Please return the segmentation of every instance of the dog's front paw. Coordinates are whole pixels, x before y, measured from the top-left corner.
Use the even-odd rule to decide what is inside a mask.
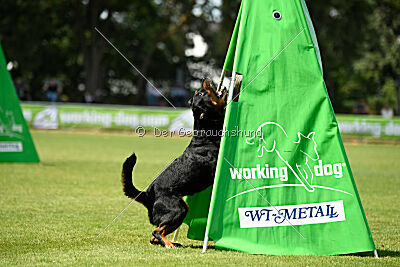
[[[175,245],[173,243],[169,242],[165,244],[165,247],[169,249],[170,248],[175,248]]]

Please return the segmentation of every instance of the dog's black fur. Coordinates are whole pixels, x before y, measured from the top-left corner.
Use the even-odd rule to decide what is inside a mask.
[[[215,172],[221,137],[216,134],[211,135],[206,135],[203,130],[211,130],[215,133],[222,130],[224,117],[224,107],[226,95],[226,90],[221,97],[216,95],[210,79],[205,79],[202,84],[202,88],[195,93],[193,97],[189,102],[193,111],[195,132],[203,134],[194,135],[189,145],[181,156],[174,160],[151,184],[145,192],[141,192],[133,186],[132,179],[132,171],[136,161],[136,155],[132,154],[123,164],[122,177],[123,188],[125,195],[143,204],[148,210],[148,214],[150,223],[158,227],[153,233],[152,243],[159,243],[167,247],[173,247],[173,244],[168,241],[165,236],[177,229],[182,223],[188,211],[188,207],[181,197],[199,192],[212,185]]]

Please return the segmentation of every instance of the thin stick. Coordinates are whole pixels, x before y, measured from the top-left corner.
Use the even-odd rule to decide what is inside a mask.
[[[221,90],[223,82],[225,77],[226,71],[224,68],[221,73],[220,79],[217,89],[217,93]]]
[[[235,83],[236,76],[236,72],[233,72],[232,75],[229,88],[227,102],[228,100],[228,103],[232,100],[233,94]],[[207,235],[207,228],[206,231],[204,240],[202,253],[205,253],[207,249],[208,245],[208,241],[209,239]]]
[[[242,88],[241,93],[245,91],[247,87],[249,87],[251,83],[258,78],[260,74],[272,64],[288,47],[296,40],[305,29],[303,27],[302,29],[289,43],[285,45],[283,49],[278,52],[272,59],[268,61],[266,65],[248,82],[244,88]],[[225,110],[228,106],[232,101],[231,101],[225,106]],[[233,99],[234,101],[238,96],[239,98],[239,94]]]
[[[160,90],[156,88],[153,84],[132,62],[119,50],[97,27],[94,28],[114,49],[132,66],[135,69],[137,73],[151,85],[175,110],[176,108],[168,98],[164,96]]]
[[[153,181],[151,181],[145,188],[145,190],[140,192],[134,199],[132,199],[130,203],[123,209],[121,211],[118,215],[114,217],[114,218],[97,236],[96,235],[96,239],[112,224],[117,220],[116,219],[120,217],[125,210],[148,188]],[[166,167],[167,169],[172,163],[172,162]],[[158,177],[157,175],[156,180]]]
[[[179,226],[175,231],[172,239],[172,242],[176,242],[180,228]]]
[[[132,199],[130,203],[122,210],[121,211],[117,216],[115,216],[113,220],[98,234],[95,239],[96,239],[111,225],[116,219],[120,217],[125,210],[137,199],[135,198],[136,199]],[[139,193],[138,197],[140,195]]]
[[[208,245],[208,240],[210,239],[206,236],[204,240],[202,253],[205,253],[207,249]]]
[[[233,71],[231,80],[230,84],[230,88],[229,89],[227,102],[228,102],[227,106],[229,105],[232,100],[233,96],[233,93],[235,85],[236,76],[237,76],[236,72],[234,72]]]
[[[279,214],[279,210],[274,206],[271,203],[268,199],[257,190],[256,189],[251,182],[246,179],[244,179],[252,188],[256,190],[256,191],[261,197],[263,199],[273,208],[277,211],[278,215]],[[284,216],[284,220],[288,222],[288,223],[293,229],[296,232],[304,239],[306,239],[294,225]],[[224,160],[236,171],[237,171],[236,167],[226,159],[228,158],[224,157]]]

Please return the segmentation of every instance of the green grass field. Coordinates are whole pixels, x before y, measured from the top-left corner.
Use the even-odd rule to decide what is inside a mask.
[[[274,256],[250,255],[238,252],[216,250],[212,248],[205,254],[201,253],[201,242],[188,240],[185,236],[186,226],[183,227],[178,240],[184,246],[174,249],[168,249],[148,244],[153,228],[148,222],[145,208],[135,202],[98,240],[94,237],[131,201],[122,194],[120,179],[121,162],[134,150],[138,156],[138,162],[134,174],[135,183],[138,188],[144,188],[169,162],[182,153],[190,139],[179,138],[156,138],[152,137],[138,138],[128,134],[59,132],[35,132],[33,135],[42,163],[38,164],[0,164],[0,265],[96,265],[100,264],[135,265],[256,265],[261,264],[274,265],[318,266],[325,265],[400,265],[400,221],[399,197],[400,181],[400,146],[372,145],[346,145],[347,150],[360,194],[373,236],[381,258],[350,256]]]

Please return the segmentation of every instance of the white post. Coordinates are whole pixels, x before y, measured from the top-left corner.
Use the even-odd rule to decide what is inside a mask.
[[[179,228],[175,230],[172,240],[172,242],[176,242],[178,235],[180,227]]]
[[[375,248],[374,252],[374,256],[375,258],[379,258],[379,256],[377,251]]]
[[[236,76],[236,72],[233,72],[232,75],[232,80],[231,78],[230,86],[228,94],[228,100],[227,98],[228,104],[232,101],[233,95],[235,84]]]
[[[204,240],[202,253],[205,253],[207,249],[208,245],[208,240],[210,239],[206,236]]]
[[[228,101],[230,101],[232,100],[234,88],[235,86],[236,72],[233,72],[232,74],[231,83],[230,81],[230,86],[228,94]],[[206,230],[205,236],[204,240],[202,253],[205,253],[208,247],[208,243],[209,239],[207,235],[207,228]],[[223,72],[225,76],[225,71]],[[222,78],[222,75],[221,76]],[[229,102],[228,103],[229,105]]]
[[[224,68],[221,73],[220,79],[216,92],[219,92],[221,90],[223,82],[225,77],[226,71]]]

